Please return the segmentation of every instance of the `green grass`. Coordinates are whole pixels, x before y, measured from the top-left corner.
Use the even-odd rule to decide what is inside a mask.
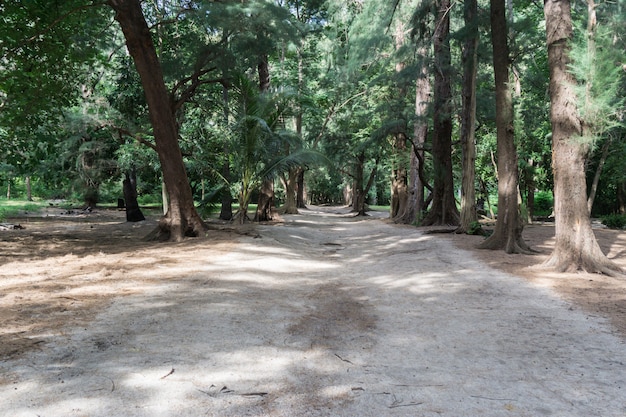
[[[47,206],[47,202],[43,201],[31,201],[15,199],[0,199],[0,221],[4,222],[8,218],[12,218],[22,216],[27,213],[38,213],[42,208]]]

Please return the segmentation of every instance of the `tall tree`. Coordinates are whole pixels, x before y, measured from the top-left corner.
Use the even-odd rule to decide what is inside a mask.
[[[570,51],[573,34],[570,0],[547,0],[543,3],[546,22],[546,39],[550,72],[550,114],[552,125],[552,164],[554,180],[555,247],[550,257],[543,265],[561,272],[583,270],[588,272],[615,275],[622,272],[620,268],[608,259],[602,252],[593,233],[587,202],[585,168],[591,145],[583,139],[584,122],[580,117],[574,85],[576,81],[573,75],[568,69],[570,62]]]
[[[454,186],[452,166],[452,126],[451,91],[451,66],[450,35],[450,12],[451,4],[450,0],[438,0],[435,2],[437,15],[433,37],[433,49],[435,64],[434,68],[433,109],[433,132],[432,147],[434,178],[431,208],[422,225],[459,225],[459,214],[454,195]]]
[[[178,130],[170,102],[170,97],[166,88],[160,62],[148,27],[139,0],[108,0],[108,4],[116,11],[115,18],[119,23],[124,34],[128,50],[133,59],[144,89],[157,150],[161,166],[164,180],[169,196],[168,212],[160,219],[157,237],[161,239],[165,238],[175,241],[180,241],[186,236],[199,236],[207,227],[197,213],[178,141]]]
[[[509,53],[507,41],[507,25],[505,0],[491,0],[491,24],[493,52],[493,60],[496,95],[496,109],[498,189],[498,215],[495,229],[492,235],[479,246],[485,249],[502,249],[508,253],[525,253],[531,251],[522,238],[523,224],[520,218],[518,200],[518,174],[517,155],[514,140],[513,109],[512,95],[509,86]]]
[[[477,66],[477,52],[479,39],[477,15],[478,9],[477,0],[465,0],[464,9],[465,39],[462,52],[463,74],[462,101],[462,108],[460,137],[462,149],[462,177],[460,223],[457,233],[466,233],[471,230],[473,222],[477,221],[475,186],[475,163],[476,155],[475,136],[476,114],[476,88]]]

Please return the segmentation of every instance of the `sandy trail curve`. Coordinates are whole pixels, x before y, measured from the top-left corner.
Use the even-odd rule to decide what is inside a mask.
[[[132,271],[150,278],[128,295],[116,298],[88,323],[50,334],[40,349],[0,362],[0,416],[91,416],[486,416],[626,416],[626,350],[623,341],[605,320],[587,315],[544,288],[488,268],[446,240],[419,233],[415,228],[391,225],[377,218],[354,218],[345,210],[316,208],[285,218],[285,223],[257,226],[257,232],[206,258],[204,253],[180,252],[186,264],[154,258]],[[189,249],[185,245],[173,247],[172,251]]]

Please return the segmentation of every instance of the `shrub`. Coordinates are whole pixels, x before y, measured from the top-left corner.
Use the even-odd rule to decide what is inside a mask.
[[[467,234],[470,235],[483,235],[486,233],[485,232],[482,228],[481,224],[477,221],[474,221],[470,223],[469,230],[467,230]]]
[[[551,214],[553,209],[554,201],[553,197],[551,192],[547,191],[540,191],[535,193],[534,202],[534,214],[540,216],[546,216]]]
[[[626,215],[622,214],[612,214],[602,218],[602,223],[606,226],[611,229],[623,229],[626,225]]]

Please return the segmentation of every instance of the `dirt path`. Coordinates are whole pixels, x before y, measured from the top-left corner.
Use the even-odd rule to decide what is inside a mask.
[[[128,251],[148,225],[114,224],[117,244],[88,238],[101,229],[87,220],[63,231],[63,242],[72,241],[71,255],[44,239],[29,238],[29,245],[45,251],[38,259],[18,253],[20,234],[7,235],[17,260],[4,260],[0,276],[1,342],[23,349],[4,350],[0,367],[0,416],[446,416],[626,416],[626,352],[623,339],[606,319],[590,315],[559,298],[553,290],[490,268],[466,251],[456,249],[449,240],[371,218],[353,218],[344,211],[316,209],[297,216],[286,216],[284,224],[264,225],[233,243],[223,235],[217,244],[195,241],[177,245],[139,244],[131,258]]]

